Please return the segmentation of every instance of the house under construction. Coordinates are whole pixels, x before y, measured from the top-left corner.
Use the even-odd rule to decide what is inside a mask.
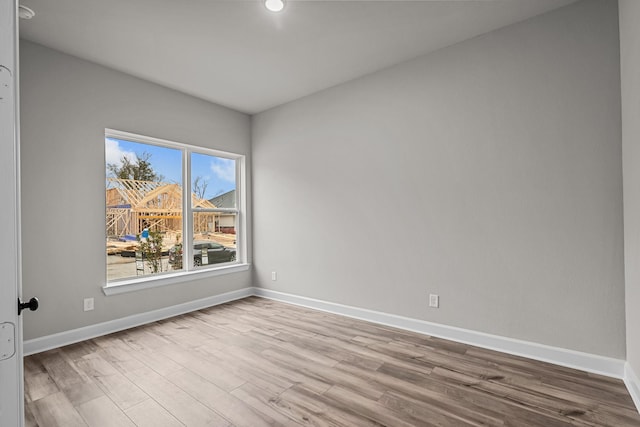
[[[177,184],[126,179],[108,178],[106,193],[106,227],[107,237],[118,238],[128,235],[138,235],[145,229],[170,234],[180,234],[182,230],[182,187]],[[199,212],[194,215],[194,233],[205,233],[214,230],[217,214],[212,212]],[[192,194],[192,207],[197,208],[216,208],[214,204],[205,199],[201,199]]]

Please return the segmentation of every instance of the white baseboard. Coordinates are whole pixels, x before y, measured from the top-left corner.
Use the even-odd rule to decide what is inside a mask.
[[[190,312],[254,295],[385,325],[511,354],[612,377],[624,379],[637,407],[640,400],[640,383],[631,368],[622,360],[519,340],[385,313],[259,288],[248,287],[238,290],[177,305],[54,334],[25,341],[23,345],[23,351],[25,356],[119,331]]]
[[[249,287],[189,302],[109,321],[33,339],[23,342],[23,352],[25,356],[41,352],[123,330],[182,314],[221,304],[254,295],[254,288]]]
[[[625,370],[624,381],[629,392],[638,411],[640,412],[640,381],[638,377],[634,371],[628,361],[625,365]]]
[[[279,292],[261,288],[254,288],[256,296],[262,297],[359,319],[459,342],[558,365],[621,379],[625,377],[625,361],[597,355],[489,334],[385,313]]]

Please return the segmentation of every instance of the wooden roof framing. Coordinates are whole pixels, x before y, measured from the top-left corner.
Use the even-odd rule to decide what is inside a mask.
[[[182,214],[182,188],[179,184],[112,178],[108,178],[106,194],[107,208],[107,234],[119,236],[126,234],[138,234],[146,227],[160,231],[180,231]],[[191,198],[193,207],[200,208],[215,208],[214,204],[207,200],[199,198],[192,193]]]

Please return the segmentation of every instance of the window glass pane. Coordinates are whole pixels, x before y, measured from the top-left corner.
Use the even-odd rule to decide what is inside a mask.
[[[191,179],[193,195],[192,200],[192,205],[195,209],[199,207],[206,208],[237,208],[236,197],[236,164],[235,160],[216,156],[196,153],[191,153]]]
[[[235,214],[203,212],[196,212],[193,214],[194,240],[194,265],[195,267],[236,261],[236,251]]]
[[[106,165],[106,215],[107,257],[107,281],[161,273],[182,268],[181,245],[183,235],[182,228],[182,181],[181,177],[182,163],[180,150],[107,137],[105,141]]]

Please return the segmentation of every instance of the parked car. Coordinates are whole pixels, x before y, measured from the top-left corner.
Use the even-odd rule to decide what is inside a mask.
[[[231,262],[236,260],[236,252],[235,248],[229,248],[213,241],[194,241],[193,252],[194,266],[208,265],[226,262]],[[175,268],[182,268],[182,244],[179,244],[172,247],[169,251],[169,263]]]

